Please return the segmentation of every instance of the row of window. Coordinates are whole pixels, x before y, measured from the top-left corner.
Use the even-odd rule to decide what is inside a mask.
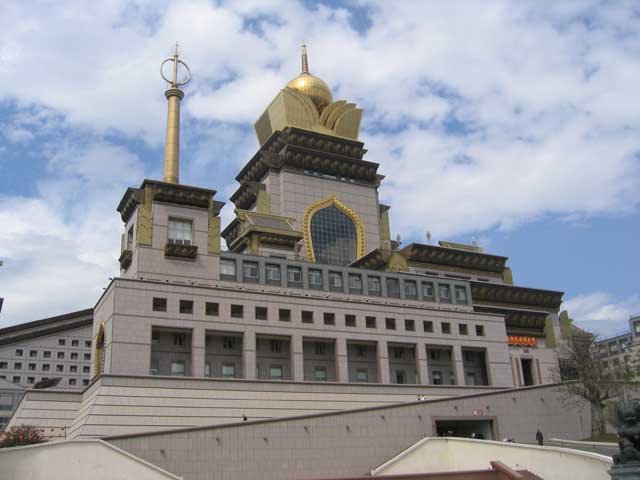
[[[69,358],[72,360],[79,360],[79,352],[70,352]],[[66,354],[64,351],[59,351],[55,353],[57,359],[64,359]],[[35,350],[29,350],[29,358],[37,358],[39,353]],[[52,358],[52,352],[48,350],[42,352],[43,358]],[[15,349],[15,357],[23,357],[24,353],[22,349]],[[83,360],[91,360],[91,353],[83,353]]]
[[[15,357],[22,357],[26,354],[23,349],[15,349]],[[29,350],[29,358],[38,358],[38,350]],[[46,350],[42,352],[44,358],[51,358],[51,350]],[[66,339],[58,339],[58,346],[66,346]],[[81,341],[72,339],[71,346],[79,346]],[[89,340],[84,341],[84,346],[87,348],[91,348],[91,341]],[[75,356],[78,354],[74,352]],[[62,351],[58,353],[63,353]]]
[[[20,362],[14,362],[13,367],[14,370],[22,370],[23,364]],[[33,363],[28,363],[28,371],[37,371],[37,364]],[[51,371],[51,365],[47,363],[41,365],[41,371]],[[78,365],[69,365],[69,372],[74,373],[78,372]],[[64,372],[64,365],[58,364],[56,366],[56,372]],[[8,362],[2,361],[0,364],[0,369],[8,369]],[[83,373],[90,373],[90,367],[85,365],[82,368]]]
[[[22,376],[12,376],[12,383],[20,384],[22,380]],[[67,381],[69,386],[74,386],[78,385],[77,379],[73,378],[69,378]],[[32,384],[36,383],[36,377],[26,377],[26,384]],[[82,385],[86,387],[89,383],[89,378],[84,378],[86,379],[82,379]],[[38,381],[43,381],[50,379],[47,377],[43,377]],[[0,375],[0,379],[7,379],[5,375]]]
[[[348,292],[354,294],[361,294],[365,293],[372,296],[382,296],[382,291],[381,277],[368,275],[366,279],[366,292],[364,291],[363,278],[361,274],[355,273],[347,273],[347,282]],[[404,279],[403,283],[405,299],[418,300],[418,288],[421,288],[422,298],[429,300],[435,300],[435,286],[433,281],[421,281]],[[244,282],[253,283],[259,283],[259,263],[252,261],[242,261],[242,278]],[[288,287],[302,288],[303,284],[303,272],[302,267],[288,265],[286,269],[286,283]],[[267,284],[282,285],[281,265],[266,263],[265,268],[265,280]],[[343,273],[338,271],[328,271],[328,287],[330,291],[343,292],[345,289]],[[324,289],[323,280],[323,271],[319,269],[309,268],[307,272],[309,289]],[[236,280],[236,261],[229,259],[221,259],[221,278],[225,279]],[[396,278],[386,278],[387,297],[401,298],[400,280]],[[447,284],[438,284],[438,297],[441,302],[452,302],[451,286]],[[468,303],[466,287],[457,285],[454,289],[456,303]]]

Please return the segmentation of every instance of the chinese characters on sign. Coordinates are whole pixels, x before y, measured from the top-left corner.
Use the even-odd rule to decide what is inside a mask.
[[[533,346],[534,348],[537,344],[537,338],[532,336],[518,336],[508,335],[508,345],[512,345]]]

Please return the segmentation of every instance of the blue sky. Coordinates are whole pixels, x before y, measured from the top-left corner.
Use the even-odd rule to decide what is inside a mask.
[[[640,69],[640,7],[634,2],[565,1],[561,2],[396,2],[192,1],[174,2],[114,0],[87,5],[74,2],[3,2],[0,6],[0,195],[0,296],[6,297],[0,327],[92,306],[110,277],[116,275],[121,223],[114,209],[126,187],[160,176],[166,105],[158,67],[177,39],[194,74],[183,103],[182,182],[216,189],[224,202],[235,189],[234,175],[258,147],[251,125],[284,84],[299,72],[299,44],[308,44],[311,71],[331,85],[335,97],[357,102],[365,111],[361,135],[369,151],[366,158],[381,164],[380,171],[387,176],[379,195],[392,208],[392,228],[405,242],[422,241],[429,229],[435,240],[476,241],[489,252],[508,256],[517,284],[565,291],[565,306],[579,325],[606,335],[625,329],[629,314],[640,313],[639,256],[636,243],[640,233],[640,99],[636,92]],[[223,208],[223,222],[231,220],[232,205]]]

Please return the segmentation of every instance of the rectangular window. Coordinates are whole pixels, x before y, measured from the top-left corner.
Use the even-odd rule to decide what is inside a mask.
[[[427,320],[423,321],[423,328],[424,332],[428,333],[432,333],[433,331],[433,322],[431,321],[425,321]]]
[[[58,345],[61,346],[65,346],[66,344],[66,340],[64,339],[58,339]]]
[[[63,372],[64,370],[64,366],[62,365],[56,365],[56,372]]]
[[[50,365],[48,364],[43,364],[42,366],[42,370],[45,371],[50,371]]]
[[[69,368],[70,373],[77,373],[77,365],[71,365]]]
[[[220,274],[222,278],[232,279],[235,280],[236,278],[236,263],[234,260],[226,259],[221,259],[220,264]]]
[[[15,356],[20,357],[24,356],[23,355],[23,350],[21,349],[16,349],[15,354]]]
[[[326,353],[326,344],[325,344],[321,342],[314,342],[314,350],[316,355],[325,355]]]
[[[192,232],[193,226],[191,220],[169,218],[168,225],[168,243],[188,246],[192,244]]]
[[[323,315],[325,325],[335,325],[335,314],[333,313],[329,313],[325,312]]]
[[[0,369],[7,369],[8,367],[8,363],[3,361],[4,362],[0,362]]]
[[[301,313],[302,324],[303,323],[313,323],[313,312],[311,311],[304,311],[304,309]]]
[[[36,370],[36,364],[34,363],[29,363],[28,365],[28,369],[33,371]]]
[[[405,384],[406,382],[406,374],[404,370],[396,370],[396,384]]]
[[[78,358],[78,353],[76,352],[72,352],[70,355],[71,360],[77,360]]]
[[[85,353],[84,356],[84,360],[91,360],[91,354],[89,353]]]
[[[34,358],[37,357],[37,351],[35,350],[31,350],[29,353],[30,358]]]
[[[356,374],[356,381],[358,382],[367,383],[368,381],[368,370],[366,369],[357,369]]]
[[[271,365],[270,368],[270,378],[274,380],[280,380],[283,378],[283,374],[282,367],[281,365]]]
[[[91,340],[86,340],[84,343],[85,348],[91,348]]]
[[[173,337],[173,342],[174,346],[184,346],[185,344],[185,334],[174,334]]]
[[[291,310],[287,309],[279,309],[279,320],[285,322],[290,322],[291,320]]]
[[[234,318],[243,318],[243,306],[241,305],[231,305],[231,317]]]
[[[387,289],[387,293],[388,297],[398,298],[400,297],[400,293],[399,280],[395,278],[387,278],[386,281]]]
[[[423,282],[422,285],[422,293],[424,298],[427,299],[432,299],[434,296],[434,287],[433,282]]]
[[[83,373],[90,373],[90,367],[88,366],[83,366]]]
[[[223,363],[222,368],[222,376],[225,378],[235,378],[236,374],[236,369],[235,364],[231,363]]]
[[[450,287],[449,285],[441,285],[443,284],[439,285],[439,300],[443,302],[451,302]]]
[[[235,349],[236,345],[236,338],[234,337],[223,337],[223,349],[231,350]]]
[[[333,271],[329,271],[329,286],[330,290],[335,291],[343,291],[343,280],[342,273]]]
[[[468,335],[468,328],[467,324],[459,324],[459,334],[462,335]]]
[[[256,320],[268,320],[268,311],[267,307],[263,307],[257,306],[255,308],[255,316]]]
[[[396,322],[395,318],[386,318],[385,321],[385,325],[387,330],[395,330],[396,328]]]
[[[64,359],[65,357],[65,353],[63,352],[57,352],[57,358],[60,359]]]
[[[35,377],[27,377],[27,383],[33,384],[34,382],[35,384]]]
[[[313,269],[309,269],[308,273],[309,279],[309,288],[318,289],[322,289],[322,272],[321,270]]]
[[[133,246],[134,235],[133,226],[127,230],[126,250],[131,250]]]
[[[345,326],[348,327],[356,327],[356,316],[351,314],[346,314],[345,317]]]
[[[458,303],[465,304],[467,303],[467,295],[466,288],[462,286],[456,286],[455,289],[456,302]]]
[[[482,325],[476,325],[475,328],[476,336],[484,336],[484,326]]]
[[[15,383],[20,383],[21,379],[21,377],[19,376],[13,376],[12,380],[14,384]]]
[[[189,300],[180,300],[179,303],[179,312],[183,314],[193,314],[193,301]]]
[[[250,282],[254,283],[258,282],[259,274],[259,266],[257,262],[243,262],[243,277],[245,282]]]
[[[436,385],[442,385],[442,372],[440,371],[434,371],[432,372],[432,376],[433,384]]]
[[[441,325],[441,329],[443,334],[450,334],[451,332],[451,324],[448,322],[442,322]]]
[[[411,319],[405,319],[405,330],[408,331],[415,331],[415,321]]]
[[[17,370],[21,370],[22,368],[22,363],[18,362],[14,363],[14,369]]]
[[[302,285],[302,271],[300,267],[290,266],[287,269],[287,278],[289,286],[298,287]]]
[[[79,340],[72,340],[71,345],[72,346],[79,346]]]
[[[376,296],[380,296],[381,294],[381,287],[380,278],[378,277],[368,277],[367,280],[368,294],[371,295]]]
[[[208,316],[218,316],[219,314],[219,303],[215,302],[206,302],[205,305],[205,314]]]
[[[361,275],[357,274],[349,274],[348,276],[349,288],[350,293],[359,294],[363,293],[362,292],[362,279]]]
[[[89,385],[89,379],[83,379],[82,382],[83,386],[85,386]]]
[[[281,352],[282,348],[282,342],[278,340],[271,340],[270,344],[271,350],[273,353],[277,353]]]
[[[274,264],[266,264],[265,269],[266,282],[270,284],[281,285],[281,272],[280,265]]]
[[[405,298],[410,299],[417,299],[417,285],[415,281],[407,280],[404,281]]]
[[[166,298],[162,298],[154,297],[152,301],[152,307],[153,311],[157,311],[166,312],[167,310],[167,300]]]
[[[376,317],[368,316],[365,318],[366,328],[370,328],[375,329],[376,327]]]
[[[184,360],[175,360],[171,362],[171,375],[174,376],[184,376],[185,374],[185,364]]]
[[[43,357],[46,358],[51,358],[51,351],[44,351],[43,353]]]
[[[326,367],[321,366],[317,366],[315,367],[314,368],[314,380],[319,381],[326,381],[327,379],[327,372]]]

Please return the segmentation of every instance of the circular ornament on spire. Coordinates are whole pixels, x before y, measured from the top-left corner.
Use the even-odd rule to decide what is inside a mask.
[[[319,114],[333,101],[331,90],[325,82],[319,78],[314,76],[309,73],[306,46],[302,44],[302,71],[300,75],[290,81],[286,86],[297,90],[309,97],[314,104]]]

